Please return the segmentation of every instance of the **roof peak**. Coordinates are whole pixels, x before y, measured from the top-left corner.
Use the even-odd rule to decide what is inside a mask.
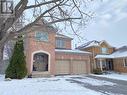
[[[103,40],[99,41],[95,40],[91,40],[93,41],[88,41],[88,42],[78,47],[77,48],[77,49],[81,49],[90,47],[95,46],[100,46],[104,41],[109,47],[113,47],[106,42],[108,41]]]
[[[86,43],[82,44],[82,45],[77,47],[77,49],[81,49],[87,47],[88,46],[99,45],[99,41],[95,40],[91,40],[93,41],[89,41]]]

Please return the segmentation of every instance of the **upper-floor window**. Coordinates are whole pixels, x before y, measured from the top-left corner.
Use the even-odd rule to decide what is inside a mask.
[[[127,67],[127,58],[125,59],[124,60],[124,67]]]
[[[61,39],[56,39],[56,48],[65,48],[65,40]]]
[[[108,52],[108,48],[102,47],[101,50],[103,54],[109,53]]]
[[[48,33],[46,32],[35,32],[35,37],[37,41],[48,41]]]

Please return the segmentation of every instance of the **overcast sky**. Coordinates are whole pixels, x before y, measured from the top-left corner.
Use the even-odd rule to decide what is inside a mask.
[[[94,17],[87,26],[87,28],[80,31],[83,31],[80,35],[87,39],[87,41],[82,41],[82,43],[84,43],[91,40],[106,40],[109,44],[113,46],[120,47],[124,45],[127,45],[127,0],[103,0],[103,2],[100,1],[102,0],[93,0],[95,1],[91,3],[93,4],[90,4],[88,9],[90,9],[95,13]],[[73,45],[75,42],[78,46],[79,45],[79,41],[75,38],[73,42]]]

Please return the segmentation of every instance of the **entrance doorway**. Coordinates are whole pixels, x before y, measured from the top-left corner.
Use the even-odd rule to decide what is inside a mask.
[[[44,71],[48,71],[48,56],[49,58],[48,54],[42,53],[35,53],[33,56],[33,71],[38,71],[43,72]]]
[[[97,69],[98,68],[102,68],[102,70],[107,71],[112,71],[113,69],[113,59],[97,59],[96,64]]]
[[[113,60],[111,59],[107,59],[106,62],[106,69],[109,70],[113,70]]]

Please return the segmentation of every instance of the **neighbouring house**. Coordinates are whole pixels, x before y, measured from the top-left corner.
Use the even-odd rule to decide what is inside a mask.
[[[28,32],[26,36],[26,38],[24,42],[26,59],[28,74],[32,74],[34,76],[38,75],[39,76],[51,75],[68,74],[85,74],[90,73],[90,57],[91,53],[83,51],[77,50],[73,50],[71,47],[71,42],[73,39],[69,37],[62,34],[58,34],[56,29],[54,27],[46,25],[47,24],[42,21],[40,21],[34,25],[31,29],[27,30]]]
[[[122,47],[118,49],[117,49],[114,47],[110,45],[105,41],[104,40],[102,41],[97,41],[95,40],[88,42],[76,48],[83,51],[87,51],[92,53],[92,55],[90,59],[91,65],[92,70],[99,68],[103,71],[103,70],[107,70],[120,72],[127,73],[127,46]]]
[[[94,58],[100,59],[104,58],[102,59],[108,59],[106,58],[110,59],[108,58],[113,59],[113,70],[118,72],[127,73],[127,46],[124,46],[120,48],[115,50],[116,51],[112,53],[112,54],[104,56],[102,55],[98,55]]]
[[[93,68],[90,70],[93,70],[97,68],[100,68],[100,62],[102,62],[102,66],[103,64],[102,68],[105,69],[113,70],[113,60],[111,59],[100,59],[94,58],[98,55],[103,55],[103,56],[112,54],[114,52],[115,48],[107,43],[106,41],[100,41],[92,40],[94,41],[90,41],[76,48],[83,51],[88,51],[92,53],[90,60],[91,64],[91,68]]]

